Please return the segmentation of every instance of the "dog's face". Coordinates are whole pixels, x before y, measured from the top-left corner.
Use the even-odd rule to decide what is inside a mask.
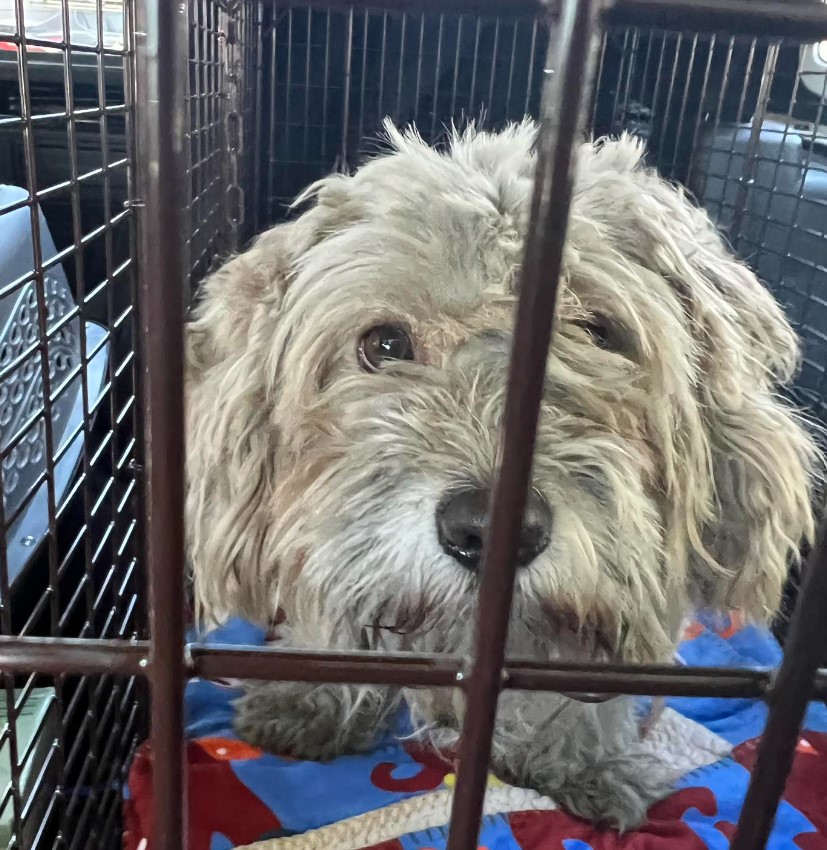
[[[266,621],[281,607],[299,642],[315,646],[464,651],[473,631],[488,496],[495,481],[514,309],[533,173],[533,127],[527,123],[498,135],[466,133],[440,154],[390,128],[396,151],[367,164],[354,175],[329,177],[307,193],[314,205],[297,220],[274,229],[208,281],[198,317],[190,329],[188,407],[189,541],[198,599],[208,615],[242,614]],[[641,150],[624,139],[581,150],[560,302],[539,427],[531,490],[521,543],[511,635],[512,655],[668,659],[686,606],[698,598],[767,615],[777,603],[788,560],[812,530],[809,488],[813,445],[793,413],[773,394],[776,384],[789,379],[797,361],[796,338],[773,300],[748,270],[730,257],[705,215],[639,164]]]

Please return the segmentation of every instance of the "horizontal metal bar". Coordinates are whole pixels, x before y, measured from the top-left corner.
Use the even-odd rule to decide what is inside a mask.
[[[789,0],[783,3],[776,0],[605,0],[602,16],[603,22],[610,25],[751,35],[760,35],[812,42],[827,39],[827,5],[819,0]],[[367,9],[393,13],[427,13],[487,15],[498,17],[554,19],[559,10],[560,0],[479,0],[349,0],[332,0],[323,4],[318,0],[280,0],[279,6],[339,8],[360,10]]]
[[[606,24],[703,32],[723,32],[737,34],[779,37],[805,41],[817,41],[827,38],[827,5],[819,0],[789,0],[782,2],[775,0],[617,0],[609,5],[605,13]]]
[[[54,676],[66,674],[80,674],[87,675],[107,673],[129,675],[146,674],[149,643],[145,641],[128,643],[124,641],[59,638],[19,637],[0,636],[0,671],[16,673],[40,673]]]
[[[367,652],[335,653],[267,648],[243,649],[228,649],[191,644],[187,649],[190,674],[210,678],[229,678],[370,684],[413,685],[437,687],[461,684],[464,676],[464,660],[443,656],[393,654],[383,655]]]
[[[36,47],[58,51],[70,50],[80,54],[98,54],[108,57],[124,57],[128,55],[128,50],[109,48],[99,45],[90,45],[68,42],[62,39],[55,41],[27,36],[22,36],[15,33],[10,33],[2,37],[3,41],[17,46]]]
[[[435,687],[464,686],[467,672],[467,660],[453,656],[396,653],[387,655],[364,651],[344,653],[263,647],[228,648],[195,643],[186,648],[186,674],[191,677],[400,685]],[[763,698],[770,690],[774,680],[774,671],[731,668],[682,667],[665,664],[638,665],[560,662],[551,663],[509,658],[502,671],[502,688],[538,691],[547,690],[581,695],[630,693],[640,695],[740,698]],[[132,641],[0,636],[0,671],[45,673],[49,675],[115,673],[126,675],[148,675],[149,641]],[[827,701],[827,669],[817,675],[811,698]]]

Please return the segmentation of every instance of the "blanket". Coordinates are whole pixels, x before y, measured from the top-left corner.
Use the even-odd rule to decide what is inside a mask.
[[[258,850],[441,850],[445,848],[454,780],[453,765],[414,743],[386,738],[370,753],[341,757],[329,763],[306,762],[266,753],[239,741],[232,731],[233,701],[240,693],[232,684],[196,679],[187,684],[186,699],[189,850],[225,850],[252,845]],[[674,782],[674,794],[653,806],[642,828],[620,836],[615,830],[597,828],[560,810],[548,797],[489,778],[479,850],[726,850],[733,834],[768,711],[762,701],[748,699],[671,698],[645,740],[661,757]],[[792,770],[767,850],[827,850],[827,708],[814,704],[809,709]],[[690,626],[676,660],[688,665],[772,668],[780,662],[781,649],[767,631],[741,624],[732,616],[702,615]],[[153,755],[147,743],[138,750],[129,773],[124,806],[124,850],[150,850]],[[262,645],[266,634],[246,623],[233,621],[206,638],[213,644]]]

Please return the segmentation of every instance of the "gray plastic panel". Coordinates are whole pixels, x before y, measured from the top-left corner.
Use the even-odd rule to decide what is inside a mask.
[[[0,442],[5,516],[10,517],[26,506],[6,533],[9,579],[12,583],[49,529],[46,483],[42,480],[32,497],[32,488],[51,466],[46,455],[43,380],[40,360],[37,295],[33,278],[34,254],[29,207],[23,207],[0,217],[0,294],[0,319],[0,370],[11,369],[0,383]],[[81,457],[85,431],[81,427],[83,412],[79,315],[69,318],[75,306],[63,268],[57,264],[44,273],[47,312],[49,377],[52,402],[51,415],[55,455],[61,458],[54,466],[55,490],[58,507]],[[91,407],[102,386],[106,368],[108,343],[101,345],[107,333],[103,328],[86,323],[87,352],[96,352],[86,367]],[[27,192],[16,187],[0,186],[0,210],[27,198]],[[47,259],[57,254],[43,214],[39,212],[42,254]],[[63,451],[66,439],[73,443]]]

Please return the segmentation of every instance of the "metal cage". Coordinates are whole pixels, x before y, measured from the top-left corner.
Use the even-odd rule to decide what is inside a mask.
[[[770,831],[808,699],[825,699],[823,613],[827,608],[827,541],[811,555],[782,666],[776,675],[746,670],[516,663],[504,658],[505,631],[556,291],[542,283],[558,276],[566,230],[572,164],[580,134],[629,132],[647,139],[650,161],[665,176],[685,184],[779,297],[805,341],[805,365],[795,393],[818,417],[827,418],[827,128],[822,123],[827,73],[817,42],[827,43],[827,6],[819,0],[560,0],[382,0],[323,3],[316,0],[0,0],[0,549],[0,663],[5,689],[0,749],[0,836],[12,848],[115,848],[121,839],[121,789],[129,758],[150,728],[155,754],[155,850],[180,850],[184,846],[183,685],[192,676],[456,686],[469,700],[449,844],[451,850],[476,848],[497,698],[503,688],[619,693],[766,697],[769,721],[733,848],[762,848]],[[197,282],[260,231],[289,215],[288,203],[309,181],[370,155],[382,118],[414,123],[436,145],[450,123],[471,120],[492,128],[528,113],[541,118],[538,174],[524,264],[491,528],[474,658],[230,649],[185,644],[186,596],[183,520],[183,321]]]

